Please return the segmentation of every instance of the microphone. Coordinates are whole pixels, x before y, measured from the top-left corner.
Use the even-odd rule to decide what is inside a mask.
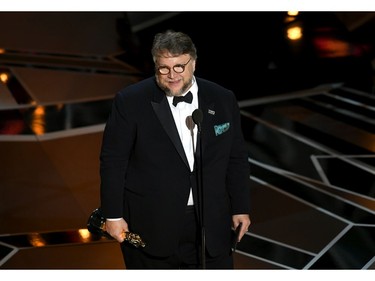
[[[194,110],[192,114],[192,118],[195,124],[197,124],[198,128],[199,133],[201,130],[201,123],[203,119],[203,114],[202,110],[198,109],[197,109],[195,110]]]
[[[192,133],[195,126],[195,123],[193,121],[192,116],[187,116],[185,122],[187,127],[191,132]]]
[[[205,269],[206,267],[206,255],[205,251],[206,245],[206,236],[205,232],[204,213],[203,215],[204,209],[204,204],[203,181],[203,167],[202,158],[203,160],[202,152],[201,129],[201,123],[203,119],[203,112],[199,109],[195,109],[192,114],[192,118],[194,122],[198,128],[198,132],[197,139],[199,154],[196,153],[195,156],[194,162],[196,166],[195,166],[197,177],[196,176],[198,196],[197,200],[199,221],[201,230],[201,258],[202,268]]]

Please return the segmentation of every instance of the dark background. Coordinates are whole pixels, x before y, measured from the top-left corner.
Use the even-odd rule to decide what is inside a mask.
[[[171,16],[157,24],[133,33],[131,42],[127,39],[121,41],[123,48],[131,51],[123,59],[136,65],[148,75],[153,73],[150,51],[152,40],[155,33],[169,29],[186,32],[192,37],[198,50],[198,61],[196,75],[215,81],[235,91],[239,98],[249,98],[310,87],[323,83],[331,83],[342,82],[370,93],[374,91],[373,70],[375,29],[374,24],[374,13],[364,12],[300,12],[297,16],[289,17],[286,12],[183,12],[179,13],[165,13]],[[119,34],[124,38],[128,38],[126,21],[130,24],[153,17],[161,17],[162,13],[125,13],[123,19],[119,20]],[[302,28],[303,36],[300,40],[292,41],[286,38],[287,28],[297,25]]]

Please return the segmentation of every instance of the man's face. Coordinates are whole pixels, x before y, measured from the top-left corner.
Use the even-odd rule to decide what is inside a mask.
[[[155,67],[156,71],[155,74],[157,82],[160,88],[169,96],[176,96],[181,95],[191,86],[192,82],[193,75],[195,70],[195,60],[192,59],[189,54],[185,54],[178,56],[173,56],[168,53],[164,53],[163,55],[158,57],[155,63]]]

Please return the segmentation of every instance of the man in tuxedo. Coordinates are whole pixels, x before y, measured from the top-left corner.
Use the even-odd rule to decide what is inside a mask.
[[[131,269],[233,269],[233,257],[231,253],[232,229],[239,227],[238,241],[245,234],[251,223],[250,219],[249,164],[247,160],[247,151],[241,129],[239,107],[233,92],[215,83],[194,76],[197,58],[196,48],[190,37],[183,33],[169,30],[155,35],[151,52],[155,65],[155,76],[146,79],[123,89],[115,96],[111,112],[105,127],[100,157],[101,191],[101,208],[106,221],[106,231],[120,243],[126,268]],[[124,240],[124,233],[128,231],[139,234],[145,243],[145,247],[135,247]]]

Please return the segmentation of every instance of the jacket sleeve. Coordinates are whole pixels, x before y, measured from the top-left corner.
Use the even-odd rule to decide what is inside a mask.
[[[126,99],[125,92],[120,92],[115,97],[113,102],[111,111],[104,130],[100,155],[100,170],[101,184],[100,189],[101,207],[104,217],[109,218],[117,218],[122,217],[123,211],[123,200],[125,176],[132,147],[134,142],[136,127],[129,113],[132,112],[126,108],[130,106]]]
[[[232,215],[237,214],[249,214],[250,210],[250,189],[249,185],[250,181],[250,166],[248,160],[248,155],[246,143],[243,134],[241,124],[240,110],[238,104],[233,94],[232,113],[234,134],[228,167],[226,182],[227,187],[231,202],[232,211]]]

